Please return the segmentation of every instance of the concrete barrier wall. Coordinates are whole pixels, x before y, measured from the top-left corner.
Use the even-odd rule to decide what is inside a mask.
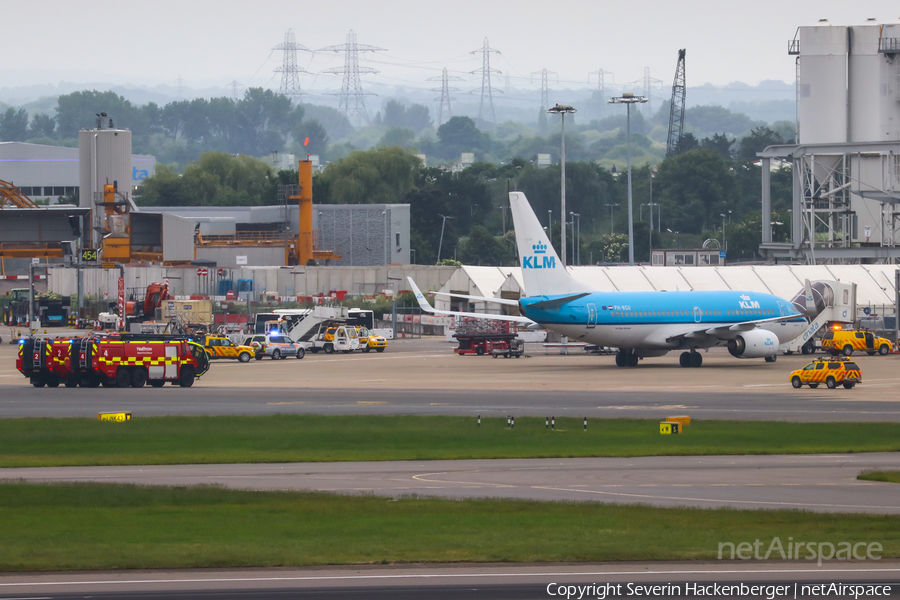
[[[170,293],[175,296],[203,294],[217,296],[219,279],[230,279],[236,282],[241,279],[251,280],[255,297],[265,292],[273,292],[281,296],[309,296],[326,294],[333,290],[345,290],[350,294],[374,295],[386,290],[397,292],[409,290],[407,276],[412,276],[423,289],[440,289],[458,268],[456,267],[411,265],[396,265],[377,267],[249,267],[237,269],[223,269],[221,278],[217,269],[208,269],[208,276],[198,276],[198,268],[129,266],[124,267],[126,289],[145,288],[151,283],[169,281]],[[83,274],[83,287],[85,295],[115,298],[119,269],[84,269]],[[49,270],[48,290],[64,295],[77,294],[77,274],[74,268],[56,267]]]

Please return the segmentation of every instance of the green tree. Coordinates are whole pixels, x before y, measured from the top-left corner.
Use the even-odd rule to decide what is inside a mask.
[[[430,114],[429,108],[424,105],[415,103],[407,108],[405,118],[405,126],[415,131],[419,131],[432,128],[433,124]]]
[[[55,135],[56,122],[54,118],[45,114],[38,113],[33,116],[29,129],[29,133],[30,137],[35,138],[40,137],[53,138]]]
[[[733,135],[739,135],[755,127],[762,126],[764,122],[753,120],[741,113],[735,113],[721,106],[711,105],[697,106],[686,109],[684,120],[693,130],[704,136],[719,131]]]
[[[458,257],[464,264],[496,266],[511,265],[514,261],[514,256],[509,246],[503,243],[502,239],[494,236],[484,227],[479,224],[471,228],[469,235],[459,239]]]
[[[135,125],[138,119],[135,119],[136,111],[131,103],[112,91],[100,92],[94,90],[62,95],[58,98],[57,119],[60,137],[67,138],[77,137],[79,129],[87,129],[96,127],[96,115],[103,112],[114,119],[114,123],[117,127],[130,128],[133,133],[143,134],[148,132],[136,130]]]
[[[458,158],[462,152],[476,152],[486,150],[489,146],[489,140],[476,126],[475,122],[471,118],[464,116],[454,116],[438,128],[437,132],[440,156],[447,159]]]
[[[383,147],[372,150],[353,152],[347,157],[328,164],[323,175],[328,184],[332,202],[342,204],[377,203],[397,203],[414,186],[415,173],[422,163],[415,155],[396,147]]]
[[[325,129],[319,121],[314,119],[300,121],[293,131],[293,135],[296,142],[296,154],[304,156],[310,154],[322,156],[326,151],[329,138]],[[308,138],[308,144],[305,142]]]
[[[709,150],[716,152],[726,160],[731,160],[732,154],[732,147],[734,143],[734,139],[729,140],[726,134],[722,133],[723,134],[714,134],[710,139],[709,137],[705,138],[701,141],[700,146],[702,149]]]
[[[740,140],[737,156],[744,159],[753,161],[757,160],[756,152],[760,152],[770,145],[779,145],[784,143],[782,137],[767,127],[759,127],[752,130],[751,133]]]
[[[5,141],[26,141],[28,134],[28,112],[23,108],[16,110],[10,106],[0,117],[0,140]]]
[[[394,126],[389,129],[382,138],[380,144],[384,146],[395,146],[401,148],[409,148],[413,145],[415,138],[415,132],[405,127]]]
[[[181,176],[165,165],[157,165],[154,175],[146,179],[141,183],[140,190],[141,194],[137,200],[138,204],[152,206],[183,206],[188,205],[187,195],[182,192]]]
[[[202,155],[199,161],[188,165],[183,176],[179,176],[163,166],[158,167],[155,175],[145,180],[142,186],[142,203],[152,205],[199,206],[267,205],[275,202],[277,178],[266,163],[245,155],[234,156],[218,152],[207,152]]]
[[[692,133],[689,132],[682,135],[682,136],[678,141],[675,148],[676,154],[682,154],[692,150],[696,150],[700,148],[700,144]]]
[[[667,159],[660,164],[657,176],[654,181],[654,196],[659,199],[666,224],[672,229],[678,232],[699,234],[703,229],[715,229],[716,218],[721,211],[730,209],[729,203],[732,199],[735,190],[733,176],[726,161],[717,153],[707,150],[693,150]]]

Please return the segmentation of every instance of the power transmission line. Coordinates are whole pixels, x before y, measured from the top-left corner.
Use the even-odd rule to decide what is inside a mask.
[[[274,47],[273,50],[279,50],[283,51],[283,65],[274,69],[274,73],[281,73],[282,77],[280,93],[290,98],[299,104],[302,99],[302,93],[299,81],[299,73],[308,73],[304,68],[297,66],[297,50],[308,52],[311,50],[300,44],[296,43],[293,30],[289,29],[285,34],[284,42]]]
[[[359,66],[358,52],[367,52],[386,51],[385,49],[369,45],[357,44],[355,31],[349,30],[346,43],[323,48],[317,51],[345,52],[345,63],[343,67],[335,67],[324,70],[323,73],[343,74],[342,90],[338,93],[330,94],[339,96],[339,109],[349,118],[353,115],[357,117],[358,121],[368,123],[369,119],[365,105],[365,96],[377,94],[363,91],[361,84],[360,73],[367,73],[374,74],[380,72],[370,67],[363,67]]]
[[[441,91],[440,103],[439,105],[437,126],[443,125],[443,110],[444,104],[446,104],[448,117],[452,117],[451,101],[456,99],[451,97],[449,92],[458,91],[458,88],[449,88],[449,81],[464,81],[463,77],[449,76],[445,67],[440,78],[436,77],[428,78],[427,81],[432,81],[441,80],[442,84],[440,90],[433,88],[429,91]]]
[[[231,89],[232,93],[232,98],[237,101],[238,98],[238,89],[243,87],[243,85],[235,80],[234,80],[228,84]]]
[[[492,122],[496,122],[496,119],[492,97],[493,91],[490,78],[491,73],[502,74],[500,70],[490,68],[490,53],[500,54],[499,50],[490,49],[488,38],[485,36],[482,49],[473,51],[469,54],[483,53],[483,64],[482,68],[471,71],[470,74],[482,72],[481,98],[479,106],[479,119],[483,119],[485,98],[487,96],[490,114]],[[503,91],[497,90],[498,94]]]
[[[549,75],[557,75],[557,85],[558,83],[558,73],[549,71],[545,67],[541,71],[532,73],[532,82],[534,75],[539,74],[541,75],[541,110],[546,110],[549,106],[549,88],[548,81]]]

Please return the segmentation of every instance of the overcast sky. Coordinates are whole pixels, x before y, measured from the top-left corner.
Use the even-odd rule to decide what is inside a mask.
[[[363,79],[412,88],[432,88],[440,85],[425,79],[440,76],[442,67],[468,80],[454,84],[461,88],[480,85],[480,76],[465,74],[482,66],[480,51],[485,36],[501,55],[491,55],[491,67],[503,72],[498,88],[508,74],[513,86],[540,86],[540,77],[531,74],[544,68],[559,74],[550,76],[551,87],[586,87],[589,72],[605,69],[617,84],[643,79],[644,67],[666,87],[671,86],[679,47],[687,49],[686,69],[688,86],[742,81],[752,85],[768,79],[794,81],[794,60],[787,53],[787,43],[798,27],[826,18],[833,24],[860,24],[872,16],[882,23],[896,23],[900,17],[900,4],[894,0],[759,0],[739,2],[724,0],[572,0],[556,2],[497,0],[385,0],[340,0],[313,2],[298,0],[179,0],[122,1],[0,0],[4,6],[3,51],[0,55],[0,87],[67,82],[110,82],[117,85],[173,85],[180,76],[187,87],[225,86],[230,82],[278,89],[281,77],[272,71],[281,64],[282,54],[271,49],[282,42],[287,28],[295,30],[296,42],[314,50],[345,42],[349,30],[355,30],[359,43],[380,47],[387,51],[361,54],[359,63],[382,71]],[[297,63],[311,72],[344,65],[341,53],[300,53]],[[340,75],[303,75],[300,86],[311,90],[340,89]]]

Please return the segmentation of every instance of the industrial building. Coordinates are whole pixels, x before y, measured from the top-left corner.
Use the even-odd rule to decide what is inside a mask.
[[[286,203],[281,205],[263,206],[242,206],[142,207],[139,214],[167,214],[183,218],[195,224],[201,240],[234,241],[248,240],[255,237],[272,243],[231,245],[226,244],[206,245],[199,243],[196,248],[196,260],[213,262],[217,267],[266,266],[286,264],[285,248],[290,248],[291,240],[300,230],[300,204]],[[373,266],[410,263],[410,210],[407,204],[313,205],[312,215],[313,244],[317,250],[332,252],[335,258],[322,259],[321,263],[333,266]],[[281,245],[276,245],[275,240],[282,240]]]
[[[896,207],[900,199],[900,23],[879,24],[872,20],[861,26],[832,26],[824,20],[814,26],[798,28],[795,38],[788,43],[788,55],[796,57],[797,139],[795,144],[769,147],[757,155],[762,158],[762,223],[771,223],[770,161],[781,158],[790,162],[793,172],[791,243],[772,243],[772,228],[763,226],[761,252],[769,258],[788,258],[808,262],[895,262],[900,256],[900,210]]]
[[[34,200],[48,199],[50,205],[57,203],[60,197],[66,196],[79,198],[81,194],[81,186],[79,166],[79,148],[73,148],[16,142],[0,142],[0,179],[13,183],[27,196]],[[130,164],[126,158],[127,168],[123,174],[124,180],[119,181],[119,188],[138,186],[141,180],[154,175],[156,162],[154,156],[131,154]]]

